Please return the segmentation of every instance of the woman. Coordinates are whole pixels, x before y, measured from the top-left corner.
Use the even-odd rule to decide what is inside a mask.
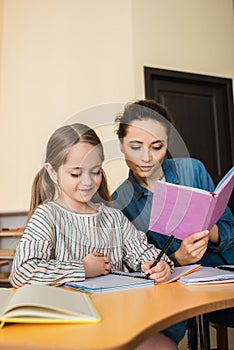
[[[126,164],[130,169],[128,178],[118,187],[113,196],[115,207],[119,208],[137,228],[147,232],[148,241],[161,249],[168,237],[148,230],[152,201],[154,184],[156,180],[166,181],[171,183],[195,187],[210,191],[214,190],[214,183],[203,165],[199,160],[188,158],[177,158],[171,159],[167,158],[168,149],[171,150],[171,137],[173,126],[173,121],[167,109],[162,105],[152,100],[140,100],[126,105],[122,115],[116,117],[116,132],[119,138],[121,150],[125,157]],[[223,215],[210,231],[204,231],[192,234],[182,241],[175,238],[167,253],[177,266],[195,263],[199,263],[205,266],[217,266],[223,264],[234,264],[234,220],[231,210],[227,207]],[[183,333],[181,329],[181,334],[172,327],[172,338],[178,342]],[[215,321],[227,324],[227,310],[224,318],[218,319],[217,315]],[[227,325],[233,326],[233,310]]]

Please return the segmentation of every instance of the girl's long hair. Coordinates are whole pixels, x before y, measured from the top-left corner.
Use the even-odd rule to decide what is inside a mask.
[[[81,141],[92,145],[96,147],[100,153],[102,163],[104,160],[104,152],[102,144],[99,138],[94,130],[83,124],[76,123],[71,125],[66,125],[59,128],[52,134],[47,144],[45,162],[50,164],[57,173],[60,166],[65,163],[68,154],[71,147]],[[32,185],[30,207],[28,217],[28,221],[38,205],[45,203],[55,198],[59,190],[58,186],[50,177],[46,169],[43,167],[36,175]],[[106,176],[102,169],[102,180],[99,188],[95,196],[94,201],[103,201],[110,202],[111,198],[108,187]]]

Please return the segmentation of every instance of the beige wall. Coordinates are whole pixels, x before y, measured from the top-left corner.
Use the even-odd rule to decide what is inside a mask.
[[[221,77],[234,78],[234,28],[233,5],[233,0],[146,0],[133,0],[133,43],[134,71],[136,95],[142,96],[144,93],[144,83],[142,66],[154,67],[195,73],[212,75]]]
[[[1,21],[0,36],[0,112],[1,138],[0,211],[28,209],[31,183],[35,173],[41,165],[44,147],[50,133],[60,124],[72,116],[78,113],[78,119],[83,122],[84,116],[78,112],[94,106],[87,119],[90,124],[97,126],[105,121],[106,125],[99,130],[104,139],[114,139],[112,122],[119,103],[144,96],[143,66],[147,66],[234,78],[234,28],[232,0],[71,0],[0,0],[0,17]],[[113,163],[107,163],[108,175],[111,179],[112,190],[125,172],[120,172],[122,164],[113,171]],[[99,114],[99,109],[95,107],[103,104],[108,107],[105,111],[108,115]]]

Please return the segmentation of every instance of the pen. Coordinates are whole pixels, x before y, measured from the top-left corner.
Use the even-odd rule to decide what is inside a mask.
[[[174,238],[174,235],[170,235],[170,236],[166,242],[160,253],[159,253],[157,257],[154,261],[150,268],[152,268],[157,265],[157,264],[161,259],[163,255],[163,253],[164,255],[172,242]],[[147,279],[148,279],[151,274],[149,273],[144,277]]]
[[[24,229],[24,227],[21,227],[11,228],[4,227],[0,229],[0,231],[23,231]]]
[[[120,271],[110,271],[110,274],[122,276],[128,277],[135,278],[145,279],[145,276],[143,275],[134,275],[134,273],[127,273]]]

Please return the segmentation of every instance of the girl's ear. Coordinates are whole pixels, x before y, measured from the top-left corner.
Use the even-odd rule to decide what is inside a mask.
[[[48,173],[52,181],[57,184],[58,182],[58,178],[57,173],[54,169],[50,163],[45,163],[45,165],[44,166]]]

